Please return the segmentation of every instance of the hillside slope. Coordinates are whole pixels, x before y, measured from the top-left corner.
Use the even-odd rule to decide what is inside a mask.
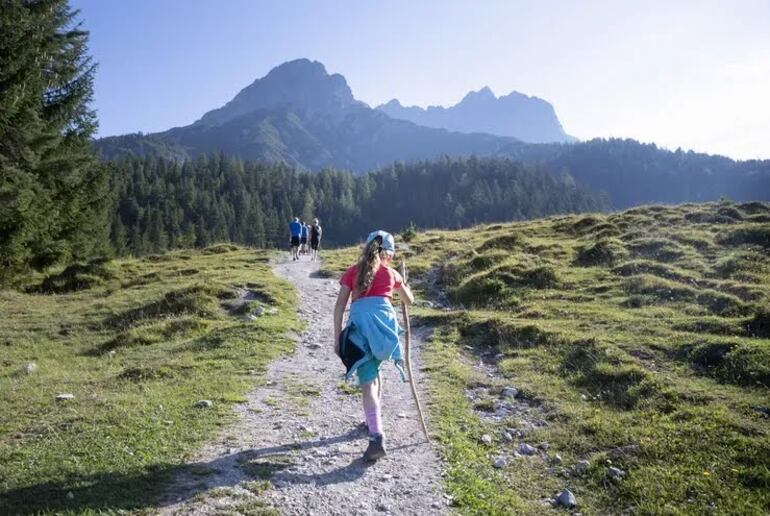
[[[648,206],[609,215],[562,216],[521,223],[488,225],[461,231],[426,231],[399,245],[423,294],[439,306],[419,309],[418,317],[436,327],[436,337],[426,352],[434,396],[432,411],[448,468],[447,484],[462,513],[502,513],[505,506],[525,515],[552,511],[553,499],[566,488],[575,493],[580,513],[686,513],[765,514],[770,508],[770,268],[770,205],[758,203],[668,206]],[[330,255],[324,269],[333,276],[355,255],[354,248]]]

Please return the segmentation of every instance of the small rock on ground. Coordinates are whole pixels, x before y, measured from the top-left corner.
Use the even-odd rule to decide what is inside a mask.
[[[575,464],[574,468],[575,472],[579,475],[585,475],[590,467],[590,464],[588,460],[580,460]]]
[[[501,394],[503,397],[510,398],[514,398],[518,395],[518,391],[515,387],[509,386],[507,386],[502,389]]]
[[[572,508],[577,506],[577,501],[573,493],[569,489],[565,489],[557,496],[556,500],[558,504],[568,508]]]

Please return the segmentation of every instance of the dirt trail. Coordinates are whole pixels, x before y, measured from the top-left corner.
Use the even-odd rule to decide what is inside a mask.
[[[318,264],[304,260],[299,262],[283,261],[275,265],[275,273],[295,284],[300,297],[299,314],[308,324],[308,329],[298,337],[296,352],[273,363],[268,370],[266,384],[248,394],[248,401],[239,408],[240,420],[201,452],[195,467],[179,477],[161,512],[172,514],[214,514],[230,511],[248,513],[257,510],[261,500],[284,514],[328,515],[409,514],[442,514],[446,512],[446,501],[440,482],[440,465],[432,447],[422,438],[408,385],[403,383],[391,363],[384,366],[385,392],[383,414],[388,456],[374,465],[365,465],[360,458],[367,444],[366,435],[355,428],[363,419],[359,392],[348,394],[341,387],[343,367],[331,350],[332,312],[337,290],[337,281],[316,277]],[[420,367],[421,332],[417,331],[413,343],[413,366],[419,386],[421,380]],[[272,488],[262,493],[254,480],[269,479]]]

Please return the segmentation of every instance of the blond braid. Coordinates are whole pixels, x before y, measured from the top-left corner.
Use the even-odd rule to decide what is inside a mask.
[[[382,237],[379,236],[375,238],[366,246],[359,259],[356,281],[356,292],[359,295],[369,289],[376,269],[380,262],[380,253],[382,241]]]

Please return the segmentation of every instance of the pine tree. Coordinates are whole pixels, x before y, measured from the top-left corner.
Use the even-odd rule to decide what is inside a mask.
[[[106,186],[105,168],[97,166],[90,146],[90,138],[96,130],[95,114],[89,107],[93,92],[94,66],[87,54],[87,34],[75,23],[76,13],[68,7],[66,0],[4,0],[0,12],[0,282],[6,282],[30,268],[40,269],[61,261],[85,258],[103,251],[107,241],[109,227],[104,210]]]

